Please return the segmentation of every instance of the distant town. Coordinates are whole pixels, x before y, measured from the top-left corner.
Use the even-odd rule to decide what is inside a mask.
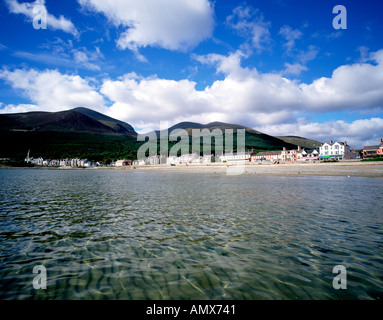
[[[86,159],[45,159],[41,157],[35,158],[31,156],[29,150],[25,162],[36,166],[59,167],[75,167],[84,168],[108,166],[113,167],[152,165],[206,164],[215,162],[226,163],[267,161],[275,163],[285,163],[299,161],[335,161],[364,159],[383,158],[383,142],[380,138],[380,144],[372,146],[365,146],[362,152],[358,152],[350,148],[346,141],[342,142],[332,142],[324,143],[317,149],[307,149],[299,147],[289,150],[286,147],[279,151],[256,152],[234,153],[225,154],[214,156],[213,154],[201,156],[198,153],[184,154],[180,156],[152,156],[145,159],[139,160],[120,159],[107,164],[99,162],[90,161]]]

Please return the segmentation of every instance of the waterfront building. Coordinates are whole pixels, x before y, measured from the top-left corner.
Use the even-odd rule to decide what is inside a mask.
[[[255,161],[276,161],[280,160],[282,151],[270,151],[268,152],[260,152],[256,154],[252,154],[251,157],[250,161],[252,162]]]
[[[381,137],[380,142],[380,144],[379,145],[371,146],[364,146],[362,153],[362,155],[363,159],[370,158],[383,157],[383,141]]]
[[[202,164],[203,163],[211,163],[213,160],[213,155],[206,155],[202,156],[200,160]]]
[[[135,160],[134,162],[133,160],[133,165],[136,166],[145,165],[145,161],[143,160]]]
[[[319,151],[315,149],[309,149],[307,150],[303,148],[298,153],[298,155],[297,160],[301,161],[305,161],[318,160],[319,158]]]
[[[229,163],[246,161],[250,161],[250,158],[252,153],[250,152],[247,152],[243,153],[227,153],[220,156],[219,157],[220,162],[225,162]]]
[[[156,155],[148,157],[147,162],[146,160],[146,164],[152,165],[156,165],[160,164],[160,160],[159,156]]]
[[[181,155],[178,159],[178,163],[182,164],[183,163],[200,163],[200,156],[196,153],[193,153],[189,154],[185,154]]]
[[[298,152],[302,151],[301,150],[301,148],[299,146],[298,149],[287,150],[286,146],[285,148],[284,146],[283,149],[281,153],[281,160],[285,162],[290,161],[292,162],[297,160],[298,158]]]
[[[320,148],[320,156],[319,154],[320,159],[332,159],[337,160],[352,159],[352,156],[350,146],[348,146],[346,141],[344,142],[333,142],[332,140],[328,143],[324,143]]]
[[[45,160],[41,157],[40,157],[36,159],[35,158],[33,163],[36,165],[42,166],[44,161]]]
[[[298,145],[297,149],[288,150],[285,146],[282,151],[278,151],[260,152],[256,154],[251,156],[251,161],[267,160],[270,161],[285,161],[283,162],[292,161],[297,161],[297,160],[301,161],[316,160],[319,156],[319,152],[316,150],[306,150]]]
[[[118,167],[127,166],[128,164],[128,160],[122,159],[124,160],[118,160],[115,162],[115,166]]]
[[[177,164],[177,156],[169,156],[168,158],[167,156],[167,160],[166,164],[171,165]]]

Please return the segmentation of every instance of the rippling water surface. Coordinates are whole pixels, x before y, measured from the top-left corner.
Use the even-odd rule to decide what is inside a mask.
[[[0,170],[0,299],[381,299],[383,295],[383,178],[370,178],[241,175],[235,176],[203,174],[75,170]],[[332,272],[335,265],[345,265],[347,272],[347,289],[334,290],[332,283],[335,276]],[[47,289],[34,290],[32,283],[34,277],[33,268],[42,264],[47,270]]]

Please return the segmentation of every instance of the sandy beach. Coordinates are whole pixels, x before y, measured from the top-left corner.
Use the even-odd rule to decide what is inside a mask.
[[[300,175],[323,176],[378,177],[383,177],[383,162],[366,162],[352,161],[348,162],[347,161],[334,163],[319,163],[321,162],[312,163],[302,162],[273,164],[268,162],[259,162],[247,163],[243,166],[239,165],[222,163],[200,164],[182,164],[174,166],[166,165],[127,166],[125,167],[102,167],[87,169],[85,170],[125,170],[141,172],[156,172],[209,173],[236,175],[241,174],[264,174],[287,175]]]

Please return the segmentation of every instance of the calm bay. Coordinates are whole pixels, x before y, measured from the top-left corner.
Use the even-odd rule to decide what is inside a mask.
[[[0,299],[161,299],[238,299],[243,300],[268,299],[381,299],[383,295],[383,178],[354,177],[259,175],[240,175],[118,171],[84,170],[1,169],[0,177]],[[343,265],[347,271],[347,289],[336,290],[333,286],[333,267]],[[32,284],[35,276],[33,268],[39,265],[45,266],[47,273],[47,289],[34,289]]]

